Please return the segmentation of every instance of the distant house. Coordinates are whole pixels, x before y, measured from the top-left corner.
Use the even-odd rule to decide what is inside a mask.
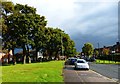
[[[105,49],[109,49],[110,50],[109,54],[113,54],[113,50],[114,52],[114,53],[118,54],[119,53],[120,55],[120,43],[118,42],[116,42],[116,44],[112,46],[105,46],[102,48],[95,48],[94,51],[97,50],[99,53],[99,55],[103,55],[103,50]]]
[[[2,62],[2,57],[6,55],[5,53],[1,52],[0,53],[0,62]]]
[[[67,56],[59,56],[59,60],[66,60],[67,58]]]
[[[94,51],[98,50],[96,51],[98,51],[100,56],[103,54],[103,48],[95,48]]]
[[[16,58],[17,63],[18,62],[22,62],[23,56],[23,51],[20,52],[15,54]],[[31,61],[35,61],[36,57],[36,51],[34,50],[30,50],[29,53],[29,55],[31,59]],[[37,58],[40,59],[38,58],[42,59],[43,58],[43,54],[41,52],[37,52]]]
[[[43,58],[43,54],[41,52],[37,52],[37,57],[39,58]]]
[[[13,56],[12,51],[11,49],[10,52],[6,53],[0,52],[0,62],[4,63],[8,63],[8,62],[12,61]]]
[[[114,51],[116,52],[114,53],[120,53],[120,43],[118,42],[116,42],[115,46],[114,44],[111,50]]]

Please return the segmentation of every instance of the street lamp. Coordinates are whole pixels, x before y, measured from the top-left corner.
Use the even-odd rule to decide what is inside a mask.
[[[62,32],[60,36],[61,36],[61,56],[63,56],[63,41]]]
[[[115,53],[115,51],[112,51],[112,62],[113,60],[113,56]]]

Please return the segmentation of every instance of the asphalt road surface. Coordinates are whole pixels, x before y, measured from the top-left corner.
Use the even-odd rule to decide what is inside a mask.
[[[104,84],[119,84],[117,83],[113,80],[104,76],[103,76],[99,74],[94,71],[90,70],[74,70],[74,66],[68,65],[67,64],[63,70],[63,72],[64,80],[65,84],[100,84],[98,83],[102,84],[106,83]]]
[[[116,80],[120,79],[120,65],[110,64],[101,64],[89,63],[90,67],[90,69],[95,71],[103,75],[112,79]],[[119,71],[118,69],[119,67]]]

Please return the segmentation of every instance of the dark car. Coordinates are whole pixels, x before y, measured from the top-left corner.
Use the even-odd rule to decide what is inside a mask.
[[[90,62],[94,62],[96,60],[95,57],[90,57]]]
[[[68,61],[69,59],[69,64],[72,65],[74,65],[77,60],[77,58],[69,58]]]

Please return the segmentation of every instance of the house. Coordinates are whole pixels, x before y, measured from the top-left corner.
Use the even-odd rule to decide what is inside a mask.
[[[0,62],[5,63],[11,62],[13,57],[12,50],[11,50],[7,53],[3,53],[1,49],[0,54]]]
[[[112,53],[120,54],[120,43],[118,42],[116,42],[116,44],[112,46],[105,46],[102,48],[95,48],[94,51],[97,50],[98,51],[100,56],[103,55],[103,50],[105,49],[109,49],[109,54],[114,54]]]
[[[6,55],[5,53],[1,52],[0,53],[0,61],[2,64],[2,57]]]
[[[116,42],[115,46],[114,44],[111,50],[114,51],[116,52],[114,53],[120,53],[120,43],[118,42]]]
[[[31,61],[32,62],[36,60],[36,51],[35,50],[31,50],[30,49],[29,54]],[[23,58],[23,51],[20,52],[15,54],[16,58],[17,63],[18,62],[22,62]],[[41,52],[37,52],[37,58],[39,59],[38,62],[40,59],[40,62],[43,57],[43,54]]]

